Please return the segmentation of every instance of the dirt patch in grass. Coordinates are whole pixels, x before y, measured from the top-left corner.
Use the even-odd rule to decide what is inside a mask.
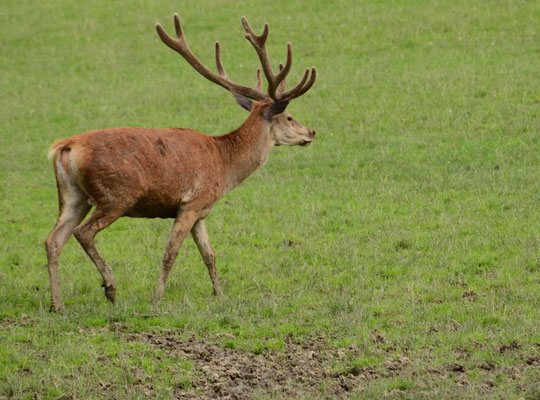
[[[432,369],[417,365],[406,355],[397,356],[380,349],[380,354],[369,362],[365,362],[365,354],[355,344],[345,348],[333,348],[328,345],[328,338],[322,335],[300,340],[286,338],[283,348],[278,351],[267,351],[261,354],[257,354],[241,349],[220,347],[216,342],[205,339],[199,339],[192,335],[188,338],[180,337],[177,331],[155,333],[124,333],[126,340],[151,344],[165,351],[169,357],[192,361],[195,366],[191,385],[176,388],[174,394],[177,399],[252,399],[258,395],[282,398],[302,398],[323,396],[334,398],[344,398],[355,392],[364,390],[374,380],[382,378],[394,378],[402,381],[402,385],[420,381],[428,382],[433,378],[453,379],[456,384],[463,386],[469,385],[466,372],[470,369],[459,363],[450,364],[446,368]],[[491,363],[485,363],[477,366],[484,379],[482,387],[476,388],[485,394],[490,393],[495,384],[494,378],[502,373],[510,373]],[[525,357],[523,364],[516,368],[517,378],[524,370],[538,365],[538,357]],[[511,344],[512,349],[519,349],[519,346]]]
[[[250,399],[260,395],[268,395],[280,398],[299,398],[324,396],[334,398],[344,398],[356,391],[360,391],[375,379],[396,377],[406,382],[422,379],[421,375],[454,375],[457,381],[466,381],[464,367],[458,364],[450,365],[444,370],[419,370],[407,356],[394,356],[381,350],[380,356],[372,358],[372,362],[365,362],[366,356],[355,344],[345,348],[331,348],[325,336],[315,336],[298,341],[286,337],[283,349],[276,351],[268,351],[263,354],[257,354],[244,350],[232,348],[224,348],[207,339],[197,339],[194,335],[187,338],[180,337],[176,331],[155,333],[124,333],[126,340],[151,344],[167,352],[169,357],[192,361],[196,367],[190,386],[175,388],[175,397],[181,399]]]
[[[24,327],[31,326],[35,324],[35,320],[27,315],[25,314],[21,314],[17,317],[5,317],[2,319],[0,319],[0,328],[6,328],[11,326],[15,326]]]
[[[345,349],[329,349],[323,337],[311,338],[301,343],[296,343],[289,339],[286,340],[284,351],[271,351],[264,354],[255,354],[241,349],[223,348],[205,339],[200,340],[193,337],[185,339],[173,334],[168,335],[148,333],[127,334],[127,340],[139,341],[153,344],[168,352],[170,356],[193,361],[198,369],[190,391],[179,387],[174,394],[181,399],[212,399],[217,398],[250,399],[257,393],[278,393],[287,398],[305,395],[322,390],[326,393],[339,397],[354,389],[359,381],[368,378],[374,371],[360,369],[343,374],[332,371],[329,367],[332,361],[337,362],[349,360],[360,355],[359,347],[351,346]]]

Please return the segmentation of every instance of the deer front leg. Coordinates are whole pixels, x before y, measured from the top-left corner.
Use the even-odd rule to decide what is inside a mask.
[[[179,250],[185,238],[190,231],[197,218],[197,212],[185,212],[179,214],[175,219],[166,251],[164,255],[160,277],[153,296],[153,301],[157,301],[161,300],[166,284],[168,276],[173,266]]]
[[[203,219],[199,219],[194,225],[191,231],[192,235],[206,265],[212,282],[214,295],[219,296],[223,294],[217,274],[216,265],[216,261],[213,249],[210,242],[205,222]]]

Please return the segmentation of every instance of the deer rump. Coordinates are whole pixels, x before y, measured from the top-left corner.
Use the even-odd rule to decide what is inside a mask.
[[[52,146],[48,157],[54,158],[54,166],[58,185],[63,185],[69,194],[79,189],[79,195],[87,195],[89,204],[102,208],[114,205],[114,209],[123,208],[123,216],[146,218],[175,218],[184,205],[195,200],[203,210],[206,203],[210,208],[220,197],[224,184],[224,170],[215,167],[221,165],[221,158],[211,137],[190,129],[172,128],[161,130],[131,127],[92,131],[56,141]]]

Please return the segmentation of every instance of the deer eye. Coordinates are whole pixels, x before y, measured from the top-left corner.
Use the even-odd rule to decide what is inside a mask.
[[[293,117],[292,116],[288,116],[287,119],[288,121],[292,121],[293,119]]]

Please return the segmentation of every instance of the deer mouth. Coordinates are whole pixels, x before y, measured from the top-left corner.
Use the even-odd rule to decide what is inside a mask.
[[[299,144],[301,146],[307,146],[314,140],[304,140],[306,139],[302,140]]]

